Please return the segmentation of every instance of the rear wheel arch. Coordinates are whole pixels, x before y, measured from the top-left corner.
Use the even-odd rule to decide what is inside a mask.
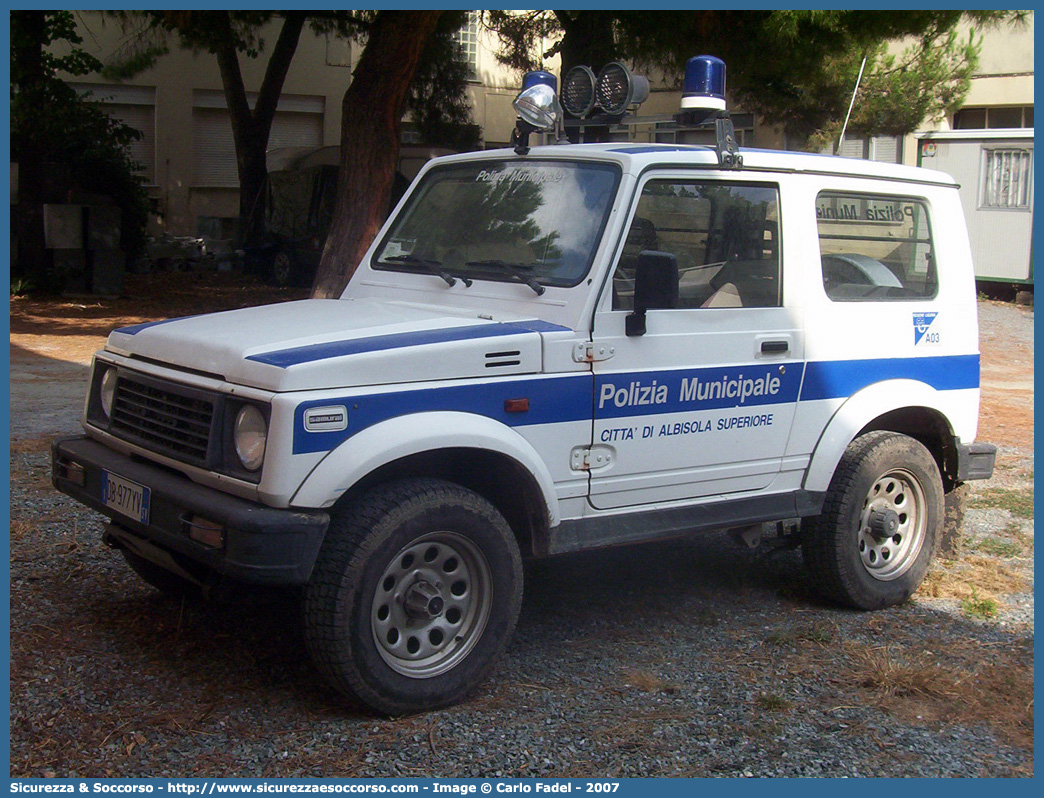
[[[957,449],[952,428],[940,406],[940,394],[928,385],[914,380],[896,380],[870,386],[847,399],[830,419],[813,450],[803,486],[808,491],[821,492],[827,489],[847,447],[862,435],[877,431],[895,432],[915,439],[927,449],[935,459],[943,479],[944,488],[947,492],[957,485]],[[899,405],[897,397],[905,401]]]
[[[927,449],[935,459],[943,480],[944,490],[948,492],[957,486],[958,452],[952,428],[942,413],[934,408],[919,406],[910,406],[896,409],[883,414],[874,419],[861,429],[856,438],[873,431],[895,432],[915,439]]]

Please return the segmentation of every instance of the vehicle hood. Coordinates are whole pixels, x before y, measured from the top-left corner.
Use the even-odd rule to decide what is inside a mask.
[[[229,382],[279,392],[540,372],[542,365],[542,333],[569,331],[564,327],[522,317],[492,321],[453,310],[360,299],[312,299],[141,324],[113,330],[105,346],[109,351],[219,376]]]

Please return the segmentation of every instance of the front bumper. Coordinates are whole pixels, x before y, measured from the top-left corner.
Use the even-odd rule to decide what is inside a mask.
[[[181,474],[116,452],[83,435],[57,439],[52,444],[52,482],[57,489],[112,519],[115,533],[108,538],[147,557],[147,552],[171,554],[176,562],[189,564],[188,570],[203,570],[248,583],[267,585],[303,585],[309,578],[331,518],[326,511],[272,508],[201,486]],[[147,487],[151,493],[147,524],[106,506],[102,498],[103,470]],[[220,544],[205,544],[188,537],[193,516],[201,517],[223,528]],[[158,564],[170,567],[168,557],[152,556]]]

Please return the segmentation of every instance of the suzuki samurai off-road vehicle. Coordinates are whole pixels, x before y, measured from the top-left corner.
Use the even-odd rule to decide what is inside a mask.
[[[53,443],[54,486],[110,518],[103,536],[147,582],[169,592],[222,579],[300,589],[306,644],[319,670],[344,696],[387,714],[409,713],[458,702],[486,676],[510,639],[522,598],[523,559],[717,529],[754,530],[771,521],[796,529],[811,581],[826,598],[867,611],[904,602],[922,582],[941,533],[945,496],[967,480],[991,477],[996,449],[975,441],[980,399],[976,295],[965,222],[954,180],[940,172],[834,157],[736,148],[721,91],[686,90],[683,112],[705,107],[719,134],[715,147],[619,143],[527,146],[534,129],[561,127],[561,106],[550,80],[532,80],[519,97],[515,148],[437,158],[426,165],[376,238],[340,299],[297,301],[115,329],[94,359],[80,435]]]

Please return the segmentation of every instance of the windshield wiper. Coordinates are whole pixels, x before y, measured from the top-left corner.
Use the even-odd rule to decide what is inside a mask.
[[[533,277],[525,274],[521,269],[525,268],[523,264],[507,262],[499,259],[486,259],[488,260],[468,261],[465,266],[470,267],[474,266],[481,267],[491,267],[500,269],[509,273],[518,280],[528,286],[539,296],[545,294],[546,288]]]
[[[442,264],[439,260],[421,258],[413,255],[399,255],[383,258],[384,262],[393,262],[420,266],[430,273],[441,278],[450,286],[456,285],[457,278],[442,268]],[[470,287],[473,281],[469,278],[463,276],[459,279],[463,281],[466,287]]]

